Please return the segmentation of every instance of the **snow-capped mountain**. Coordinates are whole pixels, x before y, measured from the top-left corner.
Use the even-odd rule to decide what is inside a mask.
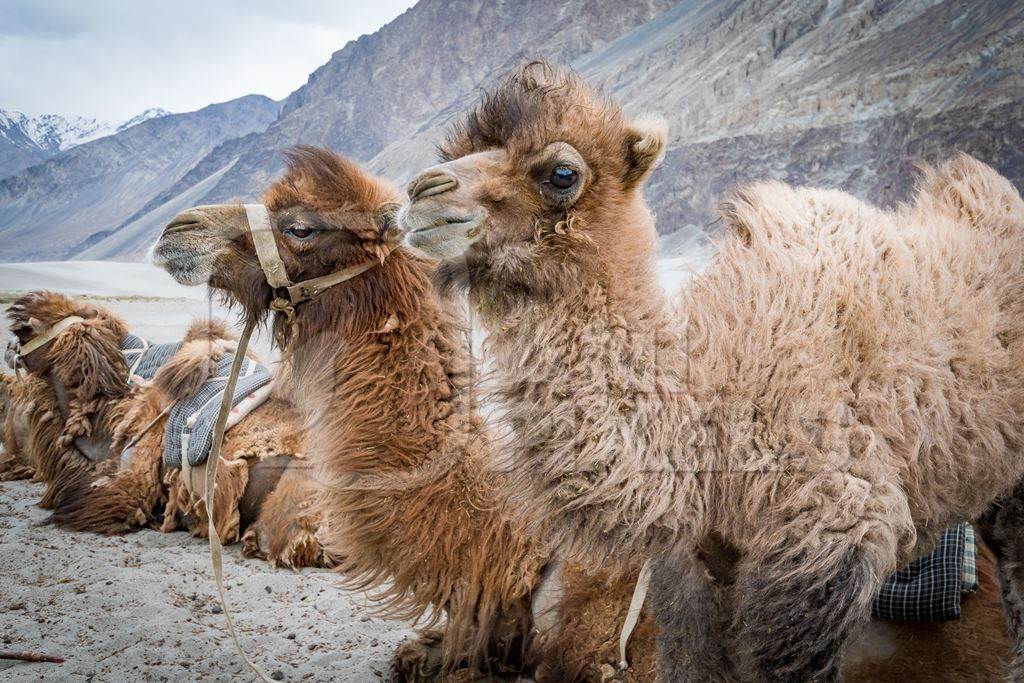
[[[170,114],[161,108],[150,108],[120,124],[103,120],[81,116],[64,116],[52,114],[31,117],[19,112],[0,109],[0,177],[11,175],[60,152],[84,143],[119,132],[144,121]]]
[[[171,113],[161,108],[148,108],[141,113],[131,118],[117,126],[115,130],[110,132],[121,132],[133,126],[153,118],[157,118],[169,115]]]

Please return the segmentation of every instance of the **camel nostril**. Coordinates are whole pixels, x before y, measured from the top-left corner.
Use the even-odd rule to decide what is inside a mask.
[[[432,172],[418,177],[411,182],[408,188],[408,195],[411,200],[415,200],[443,193],[454,189],[458,184],[457,179],[445,172]]]
[[[167,234],[188,229],[198,224],[199,222],[196,217],[187,213],[183,213],[174,217],[165,227],[163,233]]]

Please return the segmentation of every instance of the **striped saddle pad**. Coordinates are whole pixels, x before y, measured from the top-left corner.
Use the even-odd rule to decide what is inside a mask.
[[[165,364],[182,346],[182,342],[176,342],[164,344],[156,344],[135,335],[129,333],[121,343],[121,351],[128,364],[129,370],[129,384],[134,383],[138,377],[145,380],[152,379],[161,366]]]
[[[968,523],[947,528],[933,552],[916,560],[896,572],[887,579],[875,599],[872,612],[876,618],[895,621],[941,621],[959,619],[962,594],[976,591],[978,587],[977,564],[977,548],[974,529]]]
[[[212,445],[214,428],[235,354],[225,354],[218,362],[217,372],[189,400],[174,404],[169,411],[164,443],[163,462],[170,467],[181,468],[185,459],[192,466],[202,465],[209,455]],[[228,428],[233,426],[264,402],[271,392],[272,373],[265,366],[244,358],[232,401],[232,409],[228,421]],[[131,378],[152,379],[156,373],[181,347],[182,343],[154,344],[129,333],[120,347],[129,365]]]

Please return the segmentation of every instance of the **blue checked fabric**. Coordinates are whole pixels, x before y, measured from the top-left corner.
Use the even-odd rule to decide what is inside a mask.
[[[205,462],[211,449],[213,432],[234,354],[227,354],[219,360],[216,375],[206,382],[197,394],[188,401],[175,404],[169,412],[164,444],[163,460],[166,465],[176,468],[181,468],[183,457],[187,457],[190,465],[197,466]],[[152,379],[160,368],[182,347],[182,342],[156,344],[129,333],[122,342],[121,350],[129,366],[129,383],[133,383],[133,378]],[[232,403],[234,408],[251,394],[272,382],[272,375],[267,368],[246,358],[243,362]]]
[[[235,354],[226,354],[219,360],[216,375],[201,386],[199,392],[188,401],[176,403],[169,412],[165,437],[163,458],[164,464],[179,469],[185,456],[191,466],[198,466],[205,462],[211,450],[214,428],[230,370]],[[245,357],[242,364],[235,392],[232,398],[232,407],[236,407],[251,394],[272,382],[272,373],[265,367]]]
[[[129,367],[129,385],[133,382],[133,377],[140,377],[146,380],[152,379],[161,366],[167,362],[182,347],[182,342],[177,342],[165,344],[156,344],[135,335],[129,333],[121,343],[121,351]]]
[[[961,598],[963,593],[974,592],[978,589],[977,568],[977,547],[973,528],[968,524],[960,524],[945,531],[933,552],[914,561],[888,578],[875,599],[872,612],[876,618],[895,621],[942,621],[958,619],[961,613]]]

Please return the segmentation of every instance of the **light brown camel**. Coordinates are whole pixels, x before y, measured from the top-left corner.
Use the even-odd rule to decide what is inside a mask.
[[[110,534],[150,525],[169,532],[183,527],[198,536],[205,536],[207,527],[201,492],[188,485],[180,471],[163,465],[163,451],[168,404],[186,397],[211,375],[221,354],[233,349],[235,342],[225,325],[217,321],[197,321],[188,329],[182,347],[157,373],[152,381],[128,390],[128,367],[119,347],[128,327],[107,308],[49,292],[35,292],[18,299],[8,313],[12,330],[22,343],[50,329],[57,322],[75,314],[85,322],[68,327],[51,342],[23,357],[30,374],[45,378],[58,406],[66,395],[72,404],[99,405],[102,411],[78,409],[80,429],[103,447],[92,450],[95,461],[106,461],[100,468],[72,467],[70,476],[58,476],[61,487],[52,521],[66,528]],[[305,466],[302,426],[289,403],[274,395],[228,432],[222,457],[226,464],[219,480],[216,528],[225,542],[243,541],[243,553],[266,559],[274,566],[323,566],[333,563],[316,538],[319,517],[309,509],[314,485]],[[96,376],[104,377],[107,385],[126,388],[117,399],[96,399]],[[63,412],[76,415],[75,407],[66,407]],[[77,376],[60,368],[76,367]],[[88,358],[88,368],[77,359]]]
[[[437,276],[442,286],[466,288],[486,330],[493,400],[509,431],[509,470],[518,504],[546,525],[551,540],[570,555],[655,559],[650,601],[658,617],[661,674],[668,680],[829,680],[838,677],[845,646],[868,618],[870,603],[885,576],[930,547],[939,532],[951,523],[975,519],[997,557],[1014,640],[1020,653],[1022,499],[1014,490],[1024,469],[1024,211],[1020,196],[1006,180],[973,159],[959,158],[928,174],[914,204],[895,212],[882,212],[845,194],[765,184],[746,189],[725,206],[728,233],[717,260],[685,290],[679,311],[673,313],[654,276],[656,231],[640,188],[664,150],[665,128],[631,122],[575,77],[539,64],[523,68],[490,94],[452,131],[442,150],[444,162],[413,179],[402,219],[412,242],[447,260]],[[971,648],[979,672],[999,676],[1003,652]]]

